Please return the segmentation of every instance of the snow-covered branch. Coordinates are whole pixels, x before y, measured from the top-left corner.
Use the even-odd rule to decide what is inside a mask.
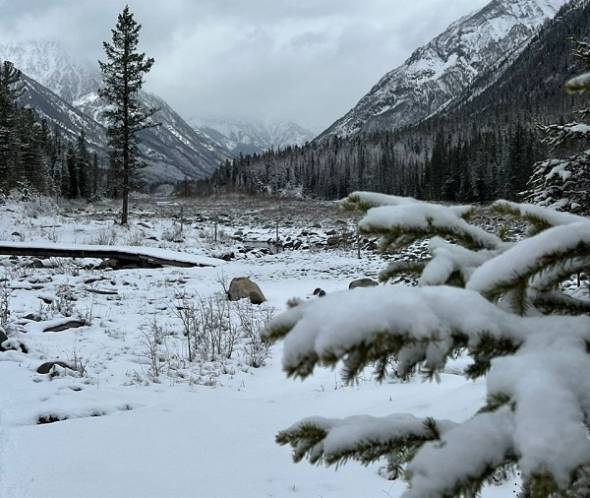
[[[568,141],[581,140],[590,140],[590,125],[582,123],[574,122],[562,125],[558,124],[544,125],[537,125],[538,129],[544,134],[543,142],[553,147],[558,146]]]
[[[391,474],[398,476],[403,469],[410,486],[402,498],[441,498],[475,496],[497,471],[516,466],[521,472],[525,496],[563,496],[584,480],[590,465],[590,441],[587,436],[590,408],[590,303],[566,294],[559,286],[564,279],[590,267],[590,222],[585,218],[533,205],[497,201],[491,211],[528,222],[536,235],[511,244],[465,220],[465,207],[455,208],[376,194],[356,193],[356,203],[370,208],[360,223],[360,231],[382,234],[384,247],[411,243],[417,239],[430,238],[430,260],[392,262],[379,276],[384,281],[402,273],[421,273],[418,287],[385,286],[331,294],[320,300],[302,302],[272,321],[264,334],[268,341],[284,339],[283,366],[288,375],[304,378],[312,374],[316,366],[334,367],[342,362],[345,381],[352,382],[365,367],[374,367],[377,380],[384,380],[390,365],[404,379],[419,371],[434,379],[450,357],[467,352],[473,361],[464,372],[469,379],[487,375],[487,402],[469,419],[457,424],[396,414],[386,418],[355,417],[339,420],[315,418],[302,421],[278,435],[278,443],[292,445],[296,461],[308,457],[313,463],[339,464],[353,459],[365,464],[387,457]],[[541,315],[542,311],[550,313],[562,312],[579,316]]]
[[[566,83],[565,88],[568,93],[574,93],[579,94],[584,93],[590,91],[590,72],[588,72],[571,79]]]
[[[587,218],[564,212],[560,212],[549,208],[531,204],[516,203],[503,200],[498,200],[492,204],[492,210],[496,213],[500,215],[510,216],[524,221],[532,225],[535,233],[546,229],[552,227],[587,221]]]
[[[469,374],[476,376],[484,374],[489,366],[490,351],[514,352],[524,338],[521,319],[503,311],[474,292],[448,287],[407,288],[386,286],[372,289],[358,289],[353,293],[347,292],[330,294],[321,300],[305,303],[289,310],[271,322],[265,334],[270,341],[286,336],[283,365],[288,375],[304,378],[312,374],[316,365],[333,366],[343,359],[346,379],[351,382],[368,364],[376,364],[377,378],[384,378],[390,360],[397,359],[396,374],[405,378],[419,363],[432,372],[441,371],[449,355],[466,348],[471,350],[475,360]]]
[[[290,445],[293,449],[293,458],[297,463],[307,456],[311,463],[324,463],[330,466],[344,463],[351,459],[366,465],[373,463],[384,457],[388,457],[390,474],[398,474],[402,467],[414,456],[416,451],[427,441],[440,440],[440,434],[458,425],[449,421],[436,421],[430,418],[422,419],[407,414],[397,414],[385,417],[355,416],[342,419],[330,419],[315,417],[302,420],[288,429],[280,432],[277,436],[277,442],[282,445]]]
[[[461,206],[457,209],[450,207],[426,203],[415,203],[405,205],[377,207],[369,210],[359,224],[359,230],[364,233],[379,234],[387,237],[392,242],[402,240],[406,244],[412,241],[436,236],[453,238],[471,247],[477,248],[494,249],[500,248],[503,244],[501,239],[477,226],[470,224],[462,218],[468,208]]]
[[[340,205],[345,209],[364,212],[374,207],[389,206],[395,206],[420,203],[422,202],[410,197],[403,197],[385,194],[370,192],[353,192],[347,197],[340,201]]]
[[[583,221],[549,229],[533,237],[522,241],[498,256],[486,262],[475,271],[467,283],[467,288],[480,293],[490,299],[497,300],[510,291],[520,287],[526,290],[526,286],[535,278],[539,278],[539,284],[543,283],[543,273],[550,271],[557,271],[560,278],[564,276],[563,270],[577,270],[578,266],[570,266],[572,261],[590,259],[590,222]],[[539,286],[545,289],[547,284]]]

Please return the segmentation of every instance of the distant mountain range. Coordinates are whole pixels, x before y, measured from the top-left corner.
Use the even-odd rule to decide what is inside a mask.
[[[269,148],[286,146],[292,143],[302,143],[312,138],[312,134],[292,123],[268,126],[240,121],[231,122],[211,121],[201,127],[190,125],[161,98],[143,91],[140,98],[145,106],[159,108],[153,120],[162,125],[141,132],[140,152],[146,165],[141,171],[142,179],[151,184],[177,182],[186,179],[200,179],[209,177],[222,162],[241,152],[260,152]],[[40,115],[50,123],[60,128],[65,135],[72,138],[84,131],[92,149],[105,157],[107,152],[105,126],[102,116],[104,104],[97,94],[100,83],[100,76],[96,70],[76,61],[55,41],[35,40],[23,43],[0,45],[0,60],[10,60],[23,72],[27,92],[22,97],[22,102],[37,110]]]
[[[231,119],[224,119],[218,118],[204,119],[194,118],[189,121],[195,128],[207,134],[219,143],[223,144],[234,155],[260,153],[270,149],[282,149],[291,145],[301,145],[314,139],[314,133],[290,121],[278,122],[272,122],[259,120]]]
[[[554,16],[568,0],[493,0],[483,8],[454,22],[448,29],[424,46],[417,49],[403,65],[386,74],[355,107],[321,134],[320,138],[336,135],[349,136],[362,132],[372,132],[397,129],[417,123],[457,102],[477,80],[484,80],[490,85],[501,73],[501,69],[515,60],[543,24]]]

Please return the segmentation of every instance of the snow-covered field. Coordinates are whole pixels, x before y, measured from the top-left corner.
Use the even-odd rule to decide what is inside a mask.
[[[373,241],[363,241],[360,261],[354,237],[354,221],[327,203],[267,202],[233,198],[179,204],[169,200],[136,200],[129,230],[113,226],[114,206],[55,206],[45,202],[10,202],[0,207],[0,240],[22,242],[157,247],[217,259],[219,266],[202,268],[121,269],[98,268],[98,260],[40,260],[0,257],[1,296],[9,294],[10,315],[7,319],[14,338],[29,350],[0,352],[0,495],[4,498],[111,497],[227,498],[296,497],[308,498],[398,497],[405,483],[384,480],[376,466],[365,469],[353,463],[336,471],[291,462],[289,450],[275,445],[274,435],[306,415],[337,417],[359,414],[383,415],[399,412],[464,421],[483,403],[484,384],[466,381],[460,374],[461,362],[448,366],[439,384],[391,381],[380,386],[372,382],[370,371],[353,386],[344,386],[337,372],[322,370],[304,382],[288,380],[281,369],[281,345],[265,352],[255,338],[267,318],[285,309],[289,298],[317,299],[312,293],[317,287],[329,292],[346,289],[353,279],[375,276],[384,265],[383,258],[367,249]],[[219,321],[228,316],[236,344],[221,344],[219,353],[206,348],[192,352],[198,357],[190,363],[178,309],[189,303],[214,310]],[[260,286],[268,301],[259,307],[246,302],[226,303],[222,285],[239,276],[248,276]],[[47,326],[64,323],[64,315],[87,321],[87,325],[56,332],[42,332]],[[60,360],[74,369],[54,368],[54,375],[36,373],[41,363]],[[506,485],[486,489],[485,498],[512,496],[511,479]],[[276,253],[267,241],[276,237],[277,226],[281,240],[299,248]]]

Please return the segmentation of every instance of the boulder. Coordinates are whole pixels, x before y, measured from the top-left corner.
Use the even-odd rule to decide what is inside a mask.
[[[368,288],[375,287],[379,286],[379,283],[372,279],[368,278],[363,278],[361,279],[355,280],[349,284],[349,290],[351,290],[357,288]]]
[[[258,285],[246,277],[240,277],[232,279],[228,292],[228,299],[231,301],[237,301],[245,298],[249,298],[252,304],[261,304],[267,300]]]
[[[26,264],[27,269],[28,268],[37,269],[41,269],[45,268],[45,266],[42,260],[37,258],[34,258]]]
[[[326,296],[326,292],[322,289],[320,288],[316,288],[313,293],[314,296],[322,297]]]
[[[51,362],[46,362],[42,364],[37,368],[36,372],[40,374],[48,374],[53,371],[54,367],[57,366],[66,369],[76,370],[72,366],[65,362],[61,361],[49,361]]]

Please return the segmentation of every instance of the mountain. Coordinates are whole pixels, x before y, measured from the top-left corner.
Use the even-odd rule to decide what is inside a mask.
[[[482,9],[451,24],[448,29],[426,45],[417,49],[403,65],[386,74],[355,107],[321,134],[320,138],[333,135],[348,136],[361,132],[371,132],[396,129],[415,124],[452,104],[464,94],[477,79],[484,79],[490,83],[498,76],[498,68],[503,67],[515,60],[543,24],[554,16],[568,0],[493,0]]]
[[[67,102],[71,104],[75,99],[97,88],[100,80],[98,74],[86,65],[75,62],[57,42],[49,40],[33,40],[27,42],[7,44],[0,44],[0,60],[7,60],[12,62],[24,73],[45,87],[51,90]]]
[[[159,183],[172,181],[177,182],[187,178],[196,179],[209,177],[220,163],[230,157],[229,152],[204,133],[194,129],[181,118],[164,100],[152,94],[142,91],[140,95],[140,100],[145,107],[158,109],[152,120],[160,125],[140,132],[140,151],[147,165],[142,171],[142,178],[149,183]],[[102,115],[105,107],[104,103],[98,96],[96,92],[92,92],[74,101],[74,106],[95,121],[105,125]]]
[[[289,121],[283,122],[270,122],[243,120],[236,119],[232,120],[218,119],[199,119],[195,118],[190,121],[196,130],[206,134],[232,152],[233,155],[259,153],[271,149],[282,149],[291,145],[302,145],[314,138],[314,134],[295,123]]]
[[[83,130],[87,140],[92,149],[100,155],[106,155],[106,145],[105,130],[103,126],[63,99],[55,93],[28,76],[23,74],[24,91],[19,100],[22,105],[35,109],[40,118],[45,119],[51,127],[58,127],[63,134],[71,140],[75,139]]]
[[[0,45],[0,60],[10,60],[24,73],[28,92],[22,97],[25,103],[38,110],[42,117],[61,128],[68,135],[76,135],[83,129],[94,150],[104,155],[107,149],[104,122],[101,116],[105,104],[97,96],[100,79],[97,72],[73,60],[59,44],[51,41],[32,41],[18,44]],[[194,129],[188,124],[162,99],[143,91],[139,96],[144,106],[159,108],[153,120],[161,125],[141,132],[140,153],[147,166],[141,170],[142,179],[147,183],[177,182],[186,178],[201,179],[210,176],[222,161],[232,157],[228,150],[205,134]]]
[[[355,190],[368,190],[440,201],[483,203],[499,198],[520,199],[535,162],[555,154],[571,154],[573,150],[552,151],[541,141],[537,123],[566,123],[580,118],[574,111],[588,106],[588,97],[584,95],[568,95],[563,90],[564,81],[589,69],[573,53],[572,39],[590,43],[590,0],[572,0],[551,20],[542,26],[514,61],[500,65],[498,73],[477,78],[468,89],[442,112],[434,114],[412,126],[368,134],[359,133],[343,138],[330,137],[304,146],[278,152],[274,151],[255,157],[240,157],[217,171],[211,183],[214,187],[251,192],[262,191],[297,191],[323,198],[341,198]]]

